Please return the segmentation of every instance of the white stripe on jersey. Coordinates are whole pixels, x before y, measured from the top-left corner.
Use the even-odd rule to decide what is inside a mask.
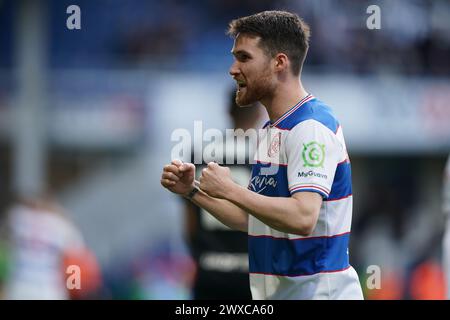
[[[320,211],[316,226],[312,234],[307,237],[285,233],[273,229],[262,223],[254,223],[254,219],[249,219],[249,235],[254,236],[259,236],[263,235],[278,238],[293,239],[297,239],[326,236],[327,237],[349,233],[351,228],[352,214],[351,216],[352,208],[352,196],[347,198],[335,201],[324,201]],[[342,216],[342,212],[346,212],[344,216]]]
[[[294,278],[255,274],[250,274],[250,284],[253,299],[258,300],[270,299],[275,300],[307,300],[311,299],[320,300],[360,300],[363,296],[356,271],[351,266],[345,270],[334,273],[322,273]],[[268,294],[266,296],[261,296],[262,291]]]

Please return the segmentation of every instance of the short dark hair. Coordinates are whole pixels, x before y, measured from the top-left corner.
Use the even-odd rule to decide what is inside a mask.
[[[240,34],[248,34],[261,37],[260,44],[267,54],[272,57],[281,52],[287,55],[291,61],[292,71],[295,75],[299,75],[309,46],[310,28],[297,14],[285,11],[265,11],[256,14],[236,19],[230,22],[227,34],[235,38]]]

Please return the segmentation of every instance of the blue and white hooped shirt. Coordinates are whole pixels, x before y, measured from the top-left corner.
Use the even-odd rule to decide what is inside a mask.
[[[357,274],[349,263],[348,247],[352,215],[352,197],[351,168],[341,128],[328,106],[309,94],[275,122],[266,124],[258,137],[258,145],[248,189],[263,195],[274,197],[288,197],[297,192],[318,192],[323,198],[323,202],[315,229],[311,235],[306,237],[281,232],[271,228],[253,216],[249,215],[249,266],[251,291],[254,299],[364,299]]]

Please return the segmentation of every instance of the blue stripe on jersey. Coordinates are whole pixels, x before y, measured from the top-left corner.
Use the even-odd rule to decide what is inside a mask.
[[[331,189],[331,191],[328,197],[325,201],[330,201],[343,198],[348,196],[352,194],[351,168],[350,162],[346,162],[340,163],[337,167],[335,175]]]
[[[304,104],[276,126],[277,128],[290,130],[291,129],[301,122],[312,119],[317,121],[321,123],[328,128],[333,132],[336,133],[339,124],[333,113],[331,109],[321,101],[317,99],[312,99]]]
[[[258,273],[285,276],[295,276],[310,275],[321,272],[329,272],[343,270],[349,267],[348,247],[349,239],[349,233],[331,237],[318,237],[292,240],[286,239],[275,238],[264,236],[249,236],[249,271],[252,273]]]
[[[252,165],[252,172],[251,179],[249,185],[249,189],[262,195],[274,197],[289,197],[290,193],[288,188],[287,171],[287,166],[280,166],[276,164],[270,164],[256,163]]]

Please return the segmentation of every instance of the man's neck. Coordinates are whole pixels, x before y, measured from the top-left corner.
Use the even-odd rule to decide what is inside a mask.
[[[308,94],[303,87],[300,81],[296,81],[289,84],[290,85],[285,84],[278,87],[273,96],[268,99],[260,102],[265,106],[268,113],[271,122],[273,122],[280,118],[283,114],[298,103],[302,99]]]

